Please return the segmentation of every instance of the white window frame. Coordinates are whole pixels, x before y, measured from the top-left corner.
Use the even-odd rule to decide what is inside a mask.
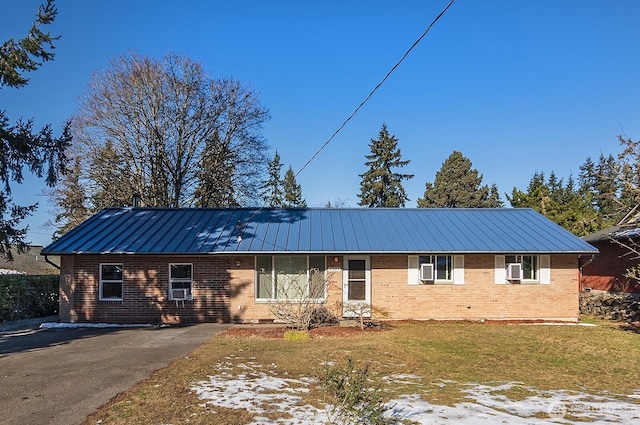
[[[123,301],[124,277],[124,268],[123,263],[99,263],[99,301]],[[111,284],[115,284],[119,283],[121,288],[121,296],[118,298],[113,297],[109,298],[103,298],[103,283]],[[103,266],[121,266],[121,279],[118,280],[114,279],[103,279]]]
[[[259,280],[258,257],[263,257],[270,258],[271,266],[271,287],[270,294],[272,295],[276,292],[277,284],[277,274],[274,266],[275,262],[275,258],[281,255],[262,255],[255,257],[254,270],[254,280],[256,284],[254,286],[254,298],[256,302],[269,302],[286,300],[286,298],[262,297],[259,297]],[[326,256],[322,255],[302,255],[306,260],[306,278],[309,283],[311,278],[310,257],[321,257],[323,265],[322,278],[324,283],[323,294],[321,298],[310,298],[311,301],[315,301],[319,303],[325,302],[327,298],[327,287],[326,283],[327,275]],[[297,301],[294,299],[289,299],[289,301]],[[307,294],[309,290],[307,286]],[[284,254],[281,256],[288,256]]]
[[[193,275],[194,271],[193,267],[193,263],[169,263],[169,283],[168,288],[169,294],[169,300],[173,301],[173,289],[174,283],[180,283],[182,287],[186,282],[189,283],[189,288],[184,288],[184,289],[188,289],[188,293],[187,300],[193,300]],[[190,266],[191,270],[191,278],[174,278],[171,273],[173,266]],[[184,287],[176,288],[177,289],[182,289]]]
[[[551,284],[551,278],[550,255],[536,254],[508,254],[504,255],[495,255],[495,284],[506,284],[510,283],[519,284],[534,284],[547,285]],[[506,271],[507,263],[506,258],[516,256],[516,261],[512,261],[511,263],[518,263],[522,264],[522,256],[533,256],[537,257],[536,279],[525,279],[510,281],[506,279],[507,275]],[[524,266],[523,268],[523,277],[524,275]]]
[[[510,254],[505,256],[505,266],[509,264],[521,264],[522,276],[518,281],[513,281],[513,282],[526,283],[540,283],[540,260],[539,255],[533,254]],[[534,274],[534,278],[526,278],[524,273],[527,273],[525,266],[525,257],[531,257],[531,262],[535,262],[535,268],[531,268],[531,273]],[[507,259],[513,256],[513,262]]]
[[[436,285],[464,285],[464,255],[448,254],[423,254],[421,255],[408,255],[408,285],[423,285],[427,284]],[[434,266],[434,281],[420,281],[420,265],[425,262],[424,260],[421,264],[420,257],[432,257],[431,259]],[[437,258],[443,256],[451,257],[450,279],[438,279]]]

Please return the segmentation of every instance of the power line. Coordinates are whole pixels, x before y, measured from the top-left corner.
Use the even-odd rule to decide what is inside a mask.
[[[456,0],[451,0],[443,10],[436,17],[419,37],[404,54],[401,58],[387,73],[384,77],[355,109],[330,137],[312,156],[300,169],[295,175],[297,177],[321,152],[335,137],[357,113],[368,101],[373,95],[406,58],[409,54],[420,42],[424,38],[434,25],[446,12],[454,2]]]
[[[384,77],[355,109],[330,137],[295,174],[295,178],[307,167],[336,136],[357,113],[369,100],[373,95],[406,58],[409,54],[421,41],[427,34],[438,20],[442,17],[454,2],[456,0],[451,0],[441,12],[436,17],[419,37],[388,72]],[[253,212],[248,218],[243,221],[239,221],[236,227],[238,234],[238,244],[242,239],[242,235],[243,227],[247,226],[251,219],[264,209],[267,201],[265,200],[262,207]],[[275,244],[271,243],[275,247],[282,248]]]

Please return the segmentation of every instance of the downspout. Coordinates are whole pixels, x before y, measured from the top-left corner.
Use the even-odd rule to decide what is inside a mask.
[[[583,267],[587,266],[589,264],[594,260],[596,254],[592,254],[591,257],[586,263],[582,264],[582,255],[578,255],[579,267],[579,289],[581,292],[584,288],[583,287],[582,281],[583,271]]]
[[[55,268],[59,270],[61,269],[60,266],[59,266],[51,261],[49,259],[47,255],[44,255],[45,262],[51,265]]]

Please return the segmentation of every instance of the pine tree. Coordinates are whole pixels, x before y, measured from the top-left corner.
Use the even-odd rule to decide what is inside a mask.
[[[482,185],[482,177],[477,170],[471,168],[472,162],[460,152],[454,151],[443,163],[441,169],[437,172],[434,183],[426,182],[424,196],[418,200],[418,208],[481,208],[500,207],[502,203],[496,186],[494,184],[491,189],[486,185]]]
[[[228,144],[220,140],[218,131],[205,143],[205,151],[203,155],[201,169],[199,175],[199,184],[194,195],[196,199],[196,206],[204,208],[211,207],[237,207],[238,203],[235,198],[234,194],[236,190],[236,186],[233,181],[233,177],[235,173],[236,156],[234,152],[229,148]]]
[[[79,157],[75,157],[71,166],[55,188],[50,189],[49,197],[53,202],[56,209],[54,219],[46,224],[57,227],[52,237],[57,238],[63,235],[89,217],[92,212],[89,208],[87,196],[84,185],[81,182],[81,161]]]
[[[281,176],[281,172],[282,166],[278,152],[276,151],[273,159],[268,162],[267,170],[268,178],[261,187],[262,191],[262,196],[266,205],[269,207],[276,208],[282,207],[284,203],[284,183]]]
[[[283,206],[289,208],[306,208],[307,206],[306,201],[302,197],[302,193],[301,186],[297,183],[295,178],[295,174],[292,168],[293,167],[289,167],[285,173],[284,182],[284,201]]]
[[[530,181],[526,192],[513,188],[511,197],[507,197],[512,207],[523,208],[532,208],[556,223],[573,233],[580,236],[599,230],[600,222],[598,214],[592,203],[591,194],[585,194],[580,188],[576,189],[576,185],[572,176],[569,177],[566,184],[553,173],[545,180],[544,173],[536,172]]]
[[[47,4],[40,6],[34,22],[26,37],[17,41],[12,38],[4,42],[0,48],[0,86],[19,87],[25,86],[29,80],[22,73],[37,70],[43,63],[54,59],[54,44],[60,37],[53,37],[49,32],[45,33],[40,29],[41,25],[49,25],[55,20],[57,13],[53,0],[47,0]]]
[[[66,150],[71,142],[70,123],[65,124],[61,136],[57,138],[53,137],[51,126],[47,125],[39,131],[34,131],[32,119],[26,121],[18,120],[15,125],[11,125],[4,109],[0,108],[0,255],[10,260],[13,258],[11,246],[16,246],[18,253],[22,253],[27,247],[26,235],[28,228],[20,228],[21,221],[34,212],[38,205],[22,206],[14,204],[11,194],[10,182],[22,183],[23,179],[23,169],[27,168],[30,172],[40,178],[44,177],[47,185],[51,188],[64,172],[66,164]],[[11,38],[0,45],[0,88],[6,87],[19,88],[25,86],[29,80],[24,74],[36,70],[45,62],[53,59],[54,42],[59,38],[42,31],[41,26],[52,24],[57,14],[53,0],[48,0],[46,4],[40,7],[27,36],[17,41]]]
[[[394,169],[406,166],[410,161],[401,161],[401,153],[398,147],[398,141],[395,136],[389,135],[386,124],[382,124],[378,139],[371,139],[370,146],[371,154],[364,156],[369,160],[364,163],[369,169],[360,176],[362,180],[360,185],[361,191],[358,197],[360,198],[359,205],[369,207],[404,207],[408,198],[401,181],[411,179],[413,175],[394,172]]]
[[[612,155],[605,156],[601,153],[597,165],[588,157],[580,167],[579,182],[578,189],[584,197],[588,196],[592,203],[593,208],[598,212],[599,230],[613,225],[634,205],[631,205],[633,201],[627,202],[623,201],[623,184],[618,173],[618,165],[615,159]]]
[[[87,168],[88,189],[90,189],[90,193],[88,197],[93,210],[97,211],[104,208],[115,207],[128,206],[132,205],[134,194],[141,195],[135,191],[135,187],[133,174],[127,166],[120,161],[122,154],[112,142],[108,141],[96,151],[97,153],[90,161]],[[147,199],[143,197],[142,202],[144,206],[158,206]]]
[[[489,192],[489,196],[487,205],[492,205],[492,207],[494,207],[499,208],[504,206],[504,202],[501,199],[497,185],[497,184],[493,183],[490,187]]]

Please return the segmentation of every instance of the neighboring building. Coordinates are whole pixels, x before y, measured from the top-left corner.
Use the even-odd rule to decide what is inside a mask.
[[[586,290],[597,290],[611,292],[640,293],[640,285],[638,280],[625,276],[628,269],[637,267],[640,263],[640,254],[632,251],[632,249],[640,250],[640,212],[637,205],[633,210],[628,213],[617,225],[583,237],[585,241],[598,248],[599,254],[590,261],[585,262],[582,268],[581,287]]]
[[[53,265],[46,262],[44,256],[40,254],[42,246],[32,246],[28,247],[27,251],[19,254],[14,246],[12,246],[13,261],[9,261],[0,257],[0,274],[46,275],[59,273],[59,269]],[[59,265],[59,259],[56,257],[49,257],[49,260],[55,264]]]
[[[98,213],[41,251],[46,255],[60,255],[61,267],[60,294],[60,320],[74,322],[170,323],[201,322],[254,322],[271,320],[269,302],[286,297],[293,281],[318,282],[307,277],[326,276],[326,288],[310,282],[308,291],[321,290],[317,300],[340,317],[346,312],[335,306],[370,305],[387,311],[389,319],[446,319],[551,320],[574,321],[578,320],[579,258],[597,253],[596,249],[531,209],[381,209],[185,209],[109,208]]]

